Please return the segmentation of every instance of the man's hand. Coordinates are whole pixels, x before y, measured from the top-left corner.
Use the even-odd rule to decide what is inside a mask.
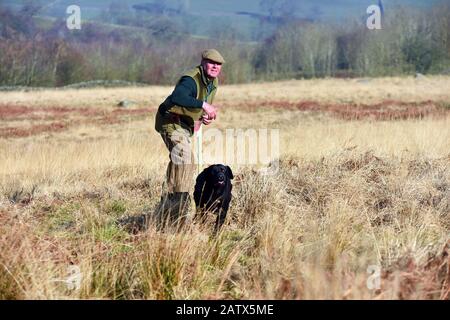
[[[212,118],[211,120],[207,114],[204,114],[201,119],[202,120],[196,121],[194,121],[194,132],[197,132],[200,128],[202,124],[207,125],[211,124],[213,122]]]
[[[202,116],[202,122],[204,125],[208,125],[212,123],[213,122],[212,118],[211,120],[207,114],[206,114]]]
[[[212,105],[208,104],[207,102],[203,102],[203,106],[202,107],[205,112],[210,120],[215,120],[216,118],[217,113],[216,108]]]

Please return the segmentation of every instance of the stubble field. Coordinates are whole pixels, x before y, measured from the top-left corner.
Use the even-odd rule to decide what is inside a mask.
[[[226,224],[218,237],[211,233],[212,226],[187,225],[182,231],[158,230],[151,223],[147,231],[131,232],[115,223],[120,218],[151,214],[160,197],[168,155],[161,138],[153,129],[153,118],[158,105],[171,92],[172,87],[32,91],[28,92],[1,92],[0,98],[0,299],[450,299],[450,77],[428,77],[423,78],[343,79],[306,80],[219,87],[217,104],[221,106],[218,118],[208,129],[279,129],[279,171],[264,176],[257,168],[229,163],[235,174],[233,198]],[[134,102],[129,108],[119,108],[116,104],[125,98]]]

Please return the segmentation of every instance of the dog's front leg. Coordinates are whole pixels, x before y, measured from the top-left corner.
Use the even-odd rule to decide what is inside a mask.
[[[228,209],[229,208],[224,208],[221,206],[220,205],[218,212],[215,225],[215,231],[217,234],[220,230],[225,221]]]

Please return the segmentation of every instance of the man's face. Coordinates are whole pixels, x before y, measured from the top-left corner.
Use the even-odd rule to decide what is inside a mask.
[[[215,62],[211,60],[206,60],[208,59],[202,61],[203,68],[208,78],[213,79],[219,76],[222,66],[220,63]]]

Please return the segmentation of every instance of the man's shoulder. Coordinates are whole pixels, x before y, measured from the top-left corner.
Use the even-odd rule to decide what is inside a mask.
[[[197,90],[197,86],[195,81],[191,76],[185,75],[181,77],[178,83],[178,85],[180,85],[193,89]]]
[[[187,70],[182,77],[182,78],[185,77],[189,77],[194,78],[201,74],[200,73],[199,66],[198,65],[197,67]]]

